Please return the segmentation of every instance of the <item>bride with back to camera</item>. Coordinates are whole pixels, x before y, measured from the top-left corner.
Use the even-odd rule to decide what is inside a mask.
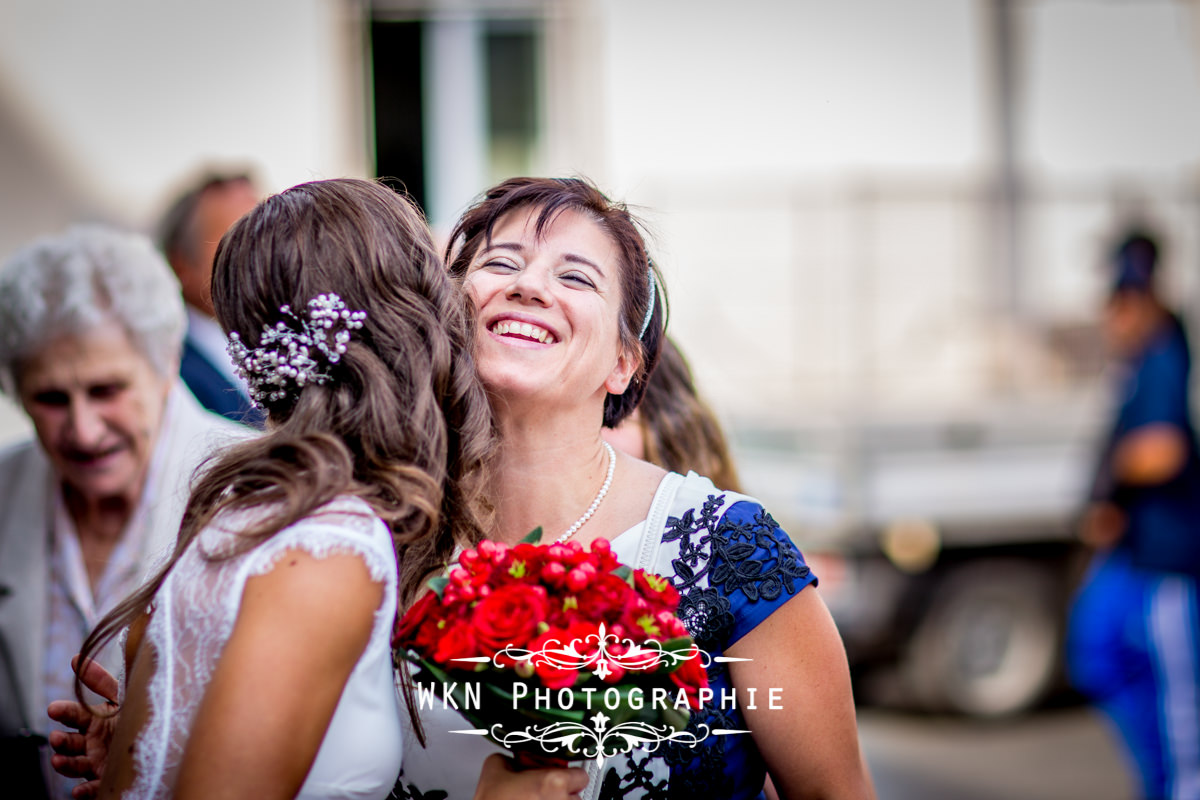
[[[83,664],[117,633],[127,628],[125,689],[110,741],[94,719],[75,718],[80,738],[57,749],[87,760],[88,733],[108,752],[102,775],[79,788],[75,796],[146,798],[387,798],[402,762],[402,705],[397,697],[390,644],[399,587],[395,545],[420,548],[435,538],[478,531],[477,502],[482,464],[492,439],[486,399],[474,374],[466,315],[443,269],[420,214],[392,190],[368,181],[337,180],[302,184],[264,201],[235,225],[220,243],[213,278],[214,305],[238,364],[269,420],[266,434],[221,453],[194,484],[176,547],[161,571],[100,624],[82,647]],[[471,766],[470,797],[566,800],[586,782],[581,769],[512,772],[500,758]]]
[[[488,486],[497,517],[488,538],[512,544],[540,525],[551,540],[587,543],[605,537],[623,563],[668,577],[681,594],[679,614],[698,645],[712,655],[736,659],[709,667],[709,680],[716,696],[735,689],[738,707],[708,707],[692,715],[691,730],[700,723],[750,734],[707,738],[697,749],[666,744],[653,754],[638,750],[588,767],[591,778],[585,797],[757,797],[767,775],[784,798],[870,798],[875,795],[859,749],[848,669],[840,637],[815,588],[815,578],[788,537],[754,499],[725,491],[693,472],[684,477],[614,450],[602,438],[602,428],[616,427],[637,405],[664,338],[660,283],[634,219],[584,180],[520,178],[501,182],[465,213],[453,232],[448,253],[449,269],[476,308],[476,366],[489,396],[501,439]],[[433,710],[420,714],[431,746],[421,750],[408,735],[402,783],[414,798],[441,790],[450,798],[469,797],[461,766],[480,761],[492,746],[475,737],[451,737],[447,732],[462,725],[452,711]],[[769,689],[781,698],[782,709],[769,709]]]

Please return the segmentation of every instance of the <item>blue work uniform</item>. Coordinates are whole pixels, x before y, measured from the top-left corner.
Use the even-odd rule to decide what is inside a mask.
[[[1069,673],[1073,684],[1092,699],[1118,729],[1140,780],[1141,795],[1149,800],[1200,800],[1200,645],[1197,585],[1200,574],[1200,462],[1188,402],[1190,358],[1185,330],[1177,318],[1169,316],[1141,353],[1128,363],[1118,386],[1120,407],[1100,466],[1094,500],[1114,503],[1126,513],[1127,528],[1117,547],[1097,555],[1072,608],[1067,647]],[[1184,469],[1170,481],[1156,486],[1128,487],[1111,479],[1111,456],[1120,440],[1145,426],[1166,424],[1177,428],[1186,435],[1187,453]]]

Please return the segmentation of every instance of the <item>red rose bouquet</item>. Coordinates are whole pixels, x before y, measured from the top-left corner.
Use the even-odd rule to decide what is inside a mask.
[[[447,576],[431,580],[431,589],[397,623],[393,642],[398,654],[419,666],[416,691],[418,705],[450,700],[476,729],[462,732],[483,735],[518,754],[554,754],[553,758],[598,758],[669,740],[696,743],[700,739],[685,730],[690,709],[698,709],[707,684],[708,655],[696,647],[675,612],[680,598],[667,579],[619,564],[607,540],[596,539],[588,550],[576,543],[540,545],[540,528],[515,547],[488,541],[462,554]]]

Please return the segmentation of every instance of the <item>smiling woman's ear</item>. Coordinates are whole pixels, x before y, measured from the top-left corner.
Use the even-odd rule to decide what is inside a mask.
[[[605,388],[609,394],[620,395],[628,388],[632,379],[640,369],[640,354],[627,348],[622,348],[614,367],[604,384]]]

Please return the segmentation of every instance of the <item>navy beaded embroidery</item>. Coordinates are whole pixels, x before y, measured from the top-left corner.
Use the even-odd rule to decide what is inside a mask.
[[[780,533],[778,525],[768,513],[758,505],[751,520],[738,522],[727,512],[718,518],[717,512],[726,497],[710,495],[697,515],[691,508],[681,516],[668,518],[664,542],[679,541],[679,556],[671,562],[675,573],[669,578],[681,595],[679,616],[701,648],[725,642],[734,625],[730,597],[740,591],[751,602],[778,600],[784,590],[793,596],[798,581],[803,585],[809,581],[810,571],[788,538]],[[707,575],[709,588],[702,588],[701,583]]]
[[[679,554],[672,560],[673,574],[669,578],[680,594],[679,616],[699,646],[715,656],[722,653],[736,631],[733,597],[740,592],[749,603],[777,601],[785,592],[790,596],[813,580],[798,551],[768,513],[757,505],[736,503],[720,514],[726,496],[710,494],[701,507],[668,519],[662,542],[679,542]],[[734,793],[733,776],[726,772],[726,748],[720,737],[710,737],[695,749],[667,743],[655,754],[631,754],[620,772],[615,766],[606,771],[601,790],[601,800],[615,800],[640,789],[644,798],[728,797]],[[742,711],[709,705],[690,717],[688,728],[696,732],[702,722],[712,729],[744,729]],[[730,686],[727,665],[714,662],[709,668],[710,685]],[[668,786],[654,780],[649,765],[653,758],[663,758],[670,770]],[[756,751],[745,753],[761,775],[761,760]],[[729,512],[740,506],[754,509],[752,517]]]

